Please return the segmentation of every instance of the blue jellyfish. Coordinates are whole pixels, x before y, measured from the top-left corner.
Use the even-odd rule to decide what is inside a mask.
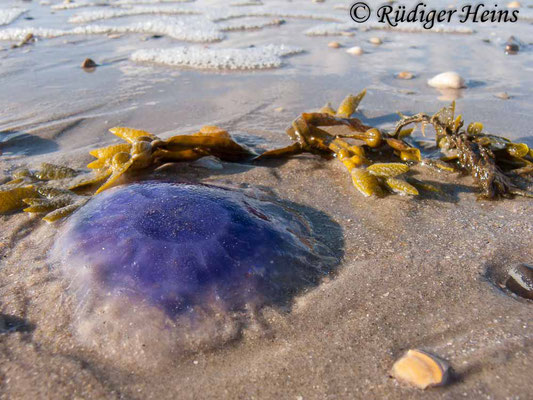
[[[114,188],[95,197],[68,219],[52,251],[60,255],[63,270],[69,278],[79,299],[100,295],[109,300],[118,299],[155,308],[171,319],[199,308],[208,308],[212,302],[223,305],[225,310],[236,311],[244,309],[248,304],[282,304],[304,288],[317,283],[327,270],[325,258],[316,253],[317,244],[307,220],[281,204],[255,199],[241,192],[207,185],[158,182],[144,182]]]

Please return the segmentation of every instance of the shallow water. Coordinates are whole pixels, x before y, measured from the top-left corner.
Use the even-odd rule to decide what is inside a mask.
[[[191,181],[236,187],[267,198],[290,202],[317,227],[317,236],[343,260],[336,271],[315,287],[300,294],[285,308],[268,307],[245,321],[236,340],[222,317],[204,332],[227,332],[219,347],[184,353],[156,367],[157,357],[145,366],[138,362],[143,352],[132,338],[122,350],[103,354],[75,334],[76,301],[65,277],[45,256],[57,238],[57,228],[22,214],[1,216],[0,309],[11,331],[0,335],[2,390],[12,397],[155,398],[454,398],[524,398],[530,389],[532,304],[510,296],[499,288],[508,265],[533,260],[531,200],[476,202],[471,179],[450,177],[415,167],[422,178],[441,184],[448,194],[412,200],[393,195],[379,201],[360,197],[339,165],[308,156],[257,167],[222,163],[219,170],[185,164],[169,167],[148,178],[171,179],[177,175]],[[164,137],[179,132],[192,132],[204,124],[217,124],[227,129],[238,141],[257,149],[289,143],[283,129],[302,111],[321,107],[327,100],[337,104],[346,94],[369,88],[358,116],[367,124],[384,128],[394,126],[396,113],[433,112],[457,97],[457,107],[467,121],[482,120],[488,131],[533,144],[533,79],[532,24],[525,18],[514,24],[466,24],[473,34],[415,32],[365,31],[353,23],[353,36],[311,36],[303,33],[325,24],[351,24],[344,1],[264,1],[265,6],[231,7],[224,0],[132,5],[150,13],[71,24],[73,17],[119,8],[90,6],[61,10],[42,3],[5,0],[1,8],[20,7],[28,11],[0,29],[0,38],[21,33],[13,28],[37,29],[37,42],[11,50],[12,41],[0,41],[0,82],[4,95],[0,100],[0,171],[47,161],[65,163],[80,169],[91,160],[87,150],[114,142],[107,129],[119,125],[144,129]],[[212,50],[257,48],[271,44],[296,46],[305,52],[279,58],[279,68],[242,71],[198,69],[135,62],[130,58],[136,51],[194,46],[201,54],[204,47]],[[420,347],[448,359],[459,375],[455,384],[423,393],[401,387],[387,376],[393,362],[406,348]],[[426,85],[428,78],[447,70],[457,70],[467,81],[468,89],[444,94]],[[228,24],[259,25],[281,17],[286,23],[245,31],[224,31]],[[122,34],[65,35],[65,30],[83,29],[86,24]],[[504,43],[512,34],[524,43],[517,55],[504,54]],[[174,18],[179,26],[195,21],[195,30],[175,31],[160,23]],[[169,36],[169,32],[187,39],[223,37],[222,41],[203,43],[181,41]],[[89,73],[79,67],[87,56],[101,65]],[[395,73],[405,70],[415,73],[414,80],[396,80]],[[347,54],[344,50],[358,44],[366,53],[358,57]],[[154,7],[172,9],[172,15],[153,15]],[[336,39],[346,47],[334,50],[326,45]],[[384,40],[379,47],[367,42],[374,35]],[[125,32],[125,26],[146,29],[146,33]],[[61,30],[61,37],[47,38],[50,29]],[[493,95],[505,91],[512,97],[503,101]],[[176,15],[176,9],[194,11],[195,15]],[[136,324],[145,329],[142,312]],[[531,15],[531,9],[523,8],[523,16]]]

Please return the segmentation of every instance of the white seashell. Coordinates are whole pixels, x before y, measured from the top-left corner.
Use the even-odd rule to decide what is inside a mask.
[[[341,46],[342,45],[338,42],[335,41],[328,43],[328,47],[333,48],[340,48]]]
[[[381,45],[383,43],[381,39],[378,37],[373,37],[369,39],[369,42],[372,44],[377,45]]]
[[[466,87],[464,79],[457,73],[452,71],[448,71],[437,75],[432,78],[427,82],[430,86],[441,89],[457,89]]]
[[[362,55],[364,52],[362,48],[358,46],[354,46],[346,50],[347,53],[354,55]]]
[[[533,300],[533,266],[526,264],[521,264],[511,268],[508,272],[509,277],[506,282],[506,287],[514,293],[520,296],[528,299]]]

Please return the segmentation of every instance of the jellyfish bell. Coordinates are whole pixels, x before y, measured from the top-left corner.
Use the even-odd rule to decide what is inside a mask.
[[[75,330],[82,341],[109,356],[146,359],[148,353],[157,359],[166,355],[220,345],[237,337],[257,309],[287,304],[294,295],[309,286],[316,285],[329,268],[327,258],[317,252],[317,244],[307,219],[278,203],[252,198],[240,192],[207,185],[146,182],[113,188],[95,197],[69,218],[62,228],[51,254],[70,285],[77,306],[74,321]]]

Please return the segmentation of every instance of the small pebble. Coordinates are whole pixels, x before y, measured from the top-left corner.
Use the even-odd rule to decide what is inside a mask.
[[[505,53],[510,55],[514,55],[518,53],[519,50],[519,46],[517,44],[511,43],[513,44],[507,44],[505,48]]]
[[[500,93],[495,93],[494,96],[503,100],[507,100],[511,98],[510,97],[506,92],[498,92]]]
[[[369,39],[369,42],[372,44],[377,45],[381,45],[383,43],[381,39],[378,37],[373,37]]]
[[[508,9],[509,8],[519,8],[521,7],[521,3],[517,1],[512,1],[507,4]]]
[[[505,53],[510,55],[514,55],[518,53],[520,49],[520,47],[519,43],[514,36],[512,36],[507,40],[505,48]]]
[[[399,73],[398,72],[397,77],[400,79],[409,80],[414,78],[414,74],[410,72],[406,71],[403,71]]]
[[[395,362],[392,369],[391,374],[396,379],[421,389],[426,389],[427,387],[444,385],[449,381],[450,367],[446,361],[428,353],[420,350],[413,349],[408,351],[405,355]]]
[[[276,112],[282,112],[284,111],[284,107],[278,107],[273,110]]]
[[[81,65],[82,68],[86,69],[95,68],[98,66],[92,59],[88,58],[86,58]]]
[[[432,78],[427,82],[429,86],[441,89],[457,89],[466,87],[464,79],[457,73],[452,71],[448,71],[437,75]]]
[[[364,52],[362,48],[358,46],[354,46],[346,50],[347,53],[354,55],[362,55]]]
[[[340,35],[344,36],[351,37],[355,35],[353,32],[345,31],[340,33],[342,34]]]
[[[333,48],[340,48],[341,46],[342,45],[338,42],[335,41],[328,43],[328,47]]]
[[[533,266],[526,264],[520,264],[513,267],[508,271],[509,276],[506,282],[506,287],[511,291],[517,295],[521,297],[533,300]]]

